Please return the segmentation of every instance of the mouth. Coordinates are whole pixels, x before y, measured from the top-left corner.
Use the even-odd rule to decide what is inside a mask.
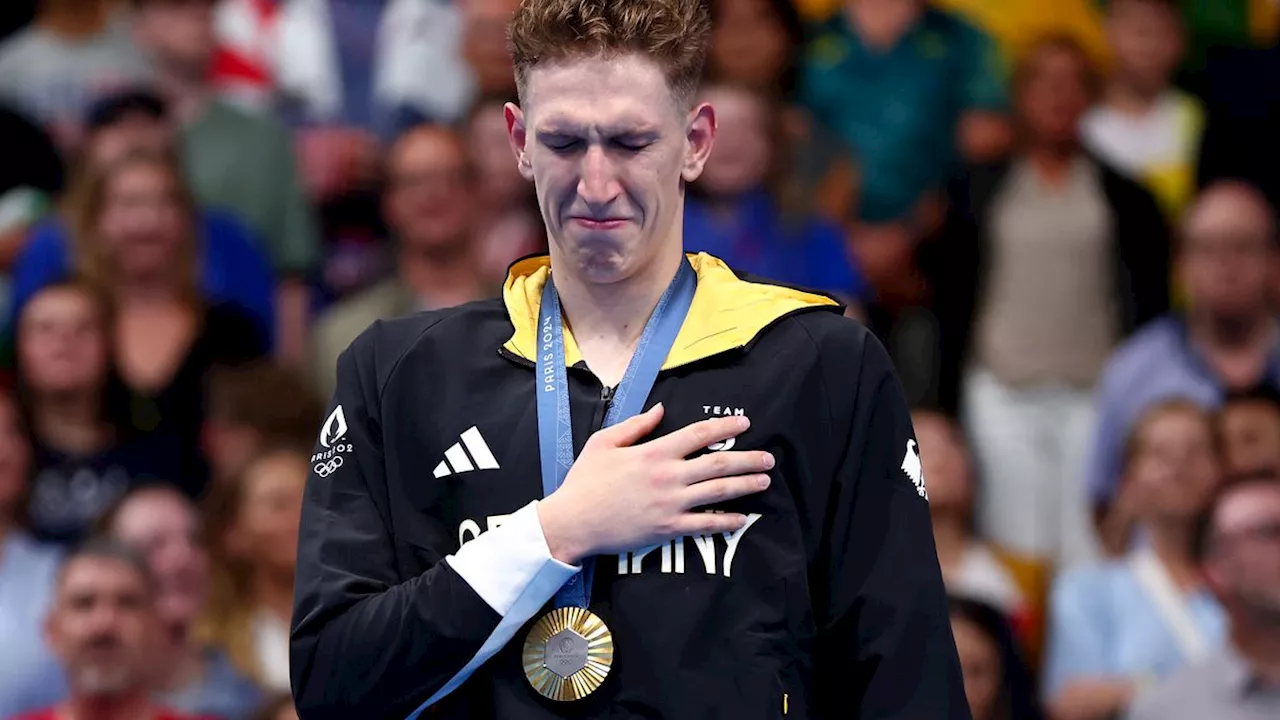
[[[611,230],[619,228],[629,221],[625,219],[617,218],[603,218],[573,217],[572,221],[582,227],[591,230]]]

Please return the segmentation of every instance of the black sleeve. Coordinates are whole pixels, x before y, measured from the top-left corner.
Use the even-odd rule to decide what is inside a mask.
[[[339,357],[335,399],[315,450],[302,511],[290,652],[292,691],[301,720],[404,718],[448,682],[474,657],[501,619],[443,557],[451,548],[430,548],[431,556],[441,558],[420,576],[402,576],[393,539],[376,364],[376,324]]]
[[[871,334],[854,327],[822,348],[833,426],[847,429],[847,441],[834,480],[824,528],[824,546],[814,567],[821,576],[814,598],[819,632],[815,663],[815,706],[820,718],[968,720],[970,715],[951,629],[945,591],[933,539],[928,504],[909,410],[885,349]]]
[[[1117,228],[1122,278],[1117,289],[1122,305],[1132,303],[1125,313],[1124,332],[1129,333],[1167,312],[1170,306],[1171,242],[1169,224],[1153,195],[1143,187],[1109,169],[1110,181],[1116,185],[1116,212],[1124,214],[1119,219]]]
[[[64,169],[62,159],[51,138],[33,122],[4,106],[0,106],[0,141],[3,145],[5,161],[0,168],[0,194],[19,186],[27,186],[52,194],[58,194],[64,187]]]

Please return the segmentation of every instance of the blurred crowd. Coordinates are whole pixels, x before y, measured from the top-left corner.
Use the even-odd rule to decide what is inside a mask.
[[[718,112],[718,144],[685,209],[685,248],[718,256],[738,270],[834,294],[886,344],[911,402],[967,693],[975,720],[1187,720],[1280,717],[1280,116],[1280,0],[710,0],[716,24],[703,94]],[[301,496],[339,352],[373,320],[500,295],[510,261],[546,249],[538,202],[509,152],[503,106],[515,97],[504,26],[519,0],[7,0],[0,9],[0,717],[82,720],[294,718],[288,694],[288,632]]]

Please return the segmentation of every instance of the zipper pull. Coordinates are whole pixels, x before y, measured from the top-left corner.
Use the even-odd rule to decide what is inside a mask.
[[[607,408],[611,402],[614,394],[614,387],[603,387],[601,391],[601,400]]]

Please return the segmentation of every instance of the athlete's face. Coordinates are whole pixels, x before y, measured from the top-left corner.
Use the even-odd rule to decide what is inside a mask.
[[[658,64],[638,54],[608,58],[584,57],[540,64],[528,73],[522,107],[506,106],[507,128],[524,178],[533,181],[549,236],[550,251],[557,264],[572,266],[589,282],[610,283],[625,280],[649,265],[652,258],[681,245],[685,184],[699,177],[714,140],[714,114],[708,104],[687,111],[672,93]]]

